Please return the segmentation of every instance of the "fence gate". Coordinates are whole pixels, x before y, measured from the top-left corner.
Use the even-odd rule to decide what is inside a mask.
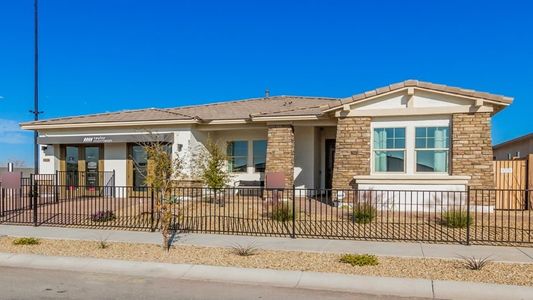
[[[512,190],[508,192],[496,193],[496,209],[515,210],[522,210],[527,208],[527,193],[523,191],[528,190],[527,174],[528,176],[527,164],[527,160],[502,160],[493,162],[495,178],[495,188],[503,190]]]

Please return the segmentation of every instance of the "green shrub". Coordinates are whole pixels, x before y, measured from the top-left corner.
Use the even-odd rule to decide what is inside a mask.
[[[375,255],[365,254],[343,254],[339,260],[341,263],[345,263],[349,264],[353,266],[374,266],[379,264],[378,259]]]
[[[355,204],[352,210],[352,218],[353,222],[363,224],[369,223],[376,217],[377,213],[377,211],[375,207],[368,203],[365,202],[361,203]]]
[[[445,226],[452,228],[465,228],[470,224],[472,223],[472,217],[468,215],[466,211],[462,210],[450,210],[452,211],[447,211],[443,213],[441,223]]]
[[[31,237],[24,237],[22,238],[18,238],[14,240],[13,239],[13,244],[16,245],[36,245],[40,244],[40,243],[39,239]]]
[[[291,205],[280,202],[273,205],[272,208],[271,218],[276,221],[285,222],[292,220],[293,216],[292,206]]]

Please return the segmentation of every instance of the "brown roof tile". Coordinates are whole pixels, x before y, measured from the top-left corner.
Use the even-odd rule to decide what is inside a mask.
[[[292,96],[275,96],[264,98],[257,98],[182,107],[162,109],[154,108],[87,115],[50,119],[33,122],[28,122],[20,125],[48,125],[94,123],[133,122],[168,120],[203,121],[241,119],[249,119],[253,116],[275,116],[320,115],[346,104],[364,100],[369,97],[379,95],[407,87],[416,87],[455,94],[485,99],[506,105],[512,102],[513,98],[493,94],[415,80],[407,80],[402,82],[396,83],[342,99],[335,98]]]
[[[341,100],[341,104],[348,104],[363,100],[370,97],[401,89],[405,87],[416,87],[445,92],[459,95],[485,99],[506,105],[512,103],[513,98],[489,93],[449,86],[415,80],[407,80],[402,82],[396,83],[386,86],[348,97]]]
[[[125,111],[60,118],[24,123],[21,125],[49,125],[68,124],[114,122],[153,121],[162,120],[189,120],[193,121],[196,119],[204,121],[235,119],[249,119],[251,115],[259,115],[263,116],[298,115],[300,112],[304,114],[320,114],[328,107],[340,104],[340,100],[335,98],[313,97],[289,96],[274,96],[266,98],[257,98],[190,106],[162,109],[154,108],[139,110]]]

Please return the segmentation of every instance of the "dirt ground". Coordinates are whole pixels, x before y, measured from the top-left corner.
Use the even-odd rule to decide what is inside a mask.
[[[28,253],[44,255],[90,257],[127,260],[198,264],[286,270],[293,270],[340,273],[378,276],[420,278],[439,280],[448,280],[482,282],[490,283],[533,286],[533,264],[518,264],[490,262],[484,269],[475,271],[469,270],[463,266],[461,260],[425,259],[389,257],[379,257],[379,264],[375,266],[356,267],[339,262],[340,254],[291,251],[270,251],[258,249],[255,255],[244,257],[235,254],[231,248],[200,247],[190,246],[173,246],[168,253],[157,245],[121,243],[108,243],[108,248],[102,249],[99,242],[66,240],[40,240],[40,245],[13,245],[14,238],[3,236],[0,240],[0,252],[19,253]]]

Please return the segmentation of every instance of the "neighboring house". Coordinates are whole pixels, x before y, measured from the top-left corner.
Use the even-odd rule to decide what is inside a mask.
[[[498,144],[493,147],[494,157],[495,160],[504,160],[519,159],[527,157],[529,154],[533,154],[533,133],[532,133]]]
[[[413,80],[408,80],[345,98],[333,98],[290,96],[276,96],[166,109],[157,108],[51,119],[20,124],[24,130],[38,130],[41,149],[39,162],[41,173],[53,173],[57,171],[115,171],[117,186],[132,185],[140,189],[143,184],[142,175],[150,163],[138,142],[146,142],[155,137],[170,141],[174,153],[190,163],[193,155],[210,138],[227,147],[229,159],[228,167],[234,176],[233,180],[263,180],[265,172],[284,172],[285,187],[309,188],[368,189],[464,190],[467,185],[480,188],[493,188],[493,154],[491,144],[491,116],[511,104],[513,98]]]

